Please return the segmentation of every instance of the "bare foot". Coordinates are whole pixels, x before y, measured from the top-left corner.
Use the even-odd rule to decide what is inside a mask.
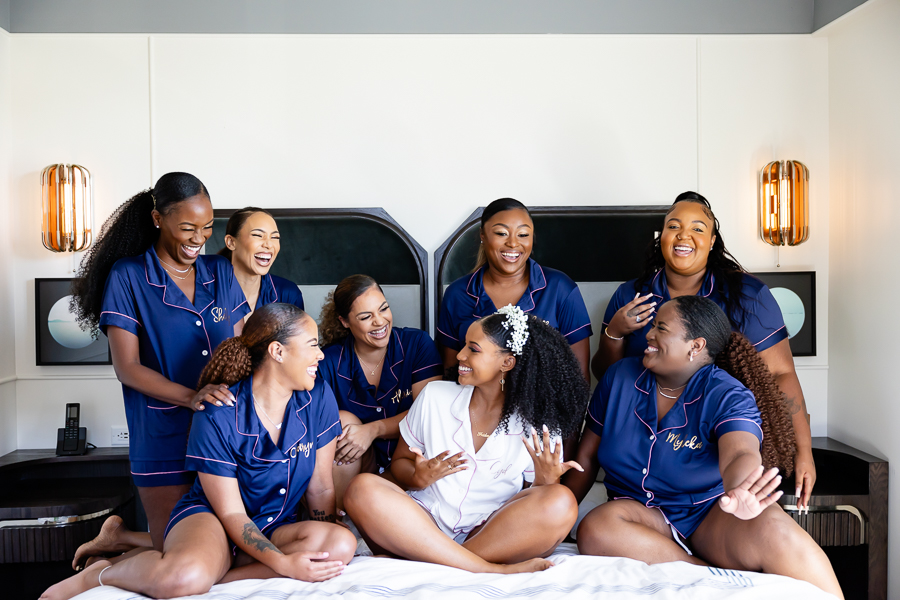
[[[123,519],[115,514],[106,519],[102,526],[100,531],[96,537],[92,540],[83,544],[77,549],[73,559],[72,566],[74,570],[78,571],[80,566],[85,566],[85,562],[88,557],[101,555],[113,552],[124,552],[132,548],[124,545],[119,542],[120,532],[125,529]]]
[[[554,563],[548,560],[541,558],[535,558],[530,560],[510,565],[497,565],[502,569],[497,572],[508,574],[517,573],[526,573],[544,571],[554,566]]]
[[[105,560],[99,560],[86,568],[81,572],[66,579],[50,587],[41,595],[40,600],[68,600],[73,597],[95,587],[99,587],[99,574],[105,567],[110,566],[110,562]]]

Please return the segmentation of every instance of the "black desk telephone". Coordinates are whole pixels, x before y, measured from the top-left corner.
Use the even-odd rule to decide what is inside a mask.
[[[66,405],[66,427],[58,429],[56,456],[79,455],[83,455],[86,451],[86,427],[79,427],[80,417],[80,403],[70,403]]]

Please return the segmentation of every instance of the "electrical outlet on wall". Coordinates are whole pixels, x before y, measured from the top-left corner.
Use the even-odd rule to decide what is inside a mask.
[[[111,428],[111,446],[129,446],[129,433],[127,427],[114,427]]]

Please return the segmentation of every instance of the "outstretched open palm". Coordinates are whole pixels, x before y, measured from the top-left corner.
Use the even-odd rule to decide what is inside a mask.
[[[719,500],[719,506],[723,511],[743,520],[749,520],[758,516],[769,506],[777,501],[784,492],[775,490],[781,484],[781,478],[776,467],[767,471],[760,465],[738,486],[722,495]]]

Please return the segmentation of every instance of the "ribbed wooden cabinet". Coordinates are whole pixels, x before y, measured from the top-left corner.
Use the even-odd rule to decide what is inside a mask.
[[[888,462],[827,437],[813,438],[813,455],[816,466],[817,478],[811,499],[809,513],[799,514],[796,508],[794,477],[786,479],[781,488],[785,492],[780,502],[788,512],[815,540],[829,556],[847,599],[885,600],[887,596],[888,483],[889,471]]]

